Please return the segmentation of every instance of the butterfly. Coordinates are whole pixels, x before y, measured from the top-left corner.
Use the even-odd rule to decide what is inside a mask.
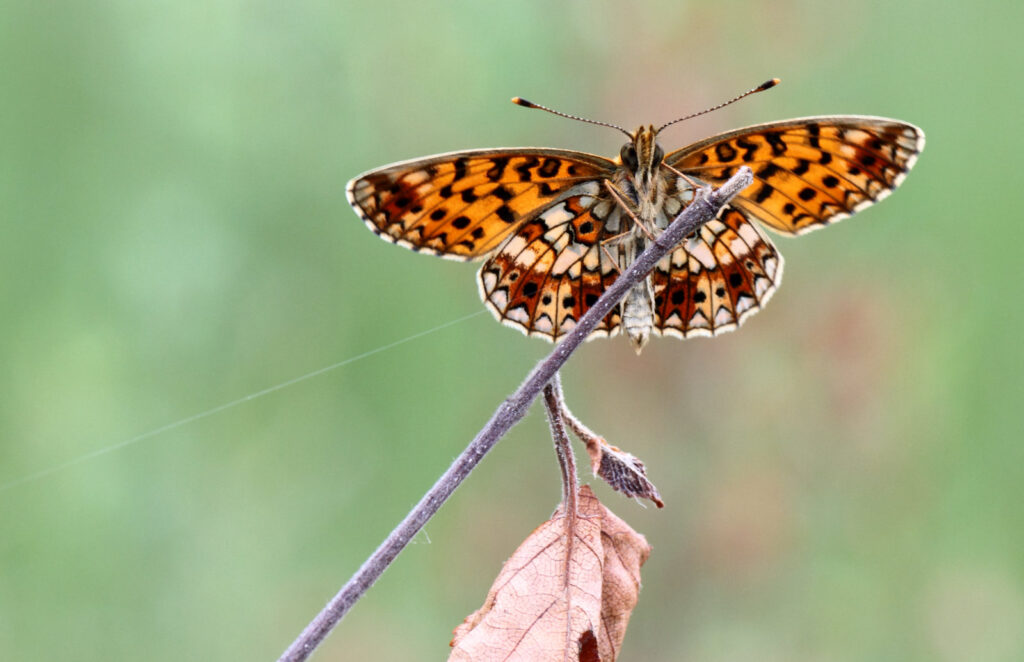
[[[761,124],[722,133],[666,154],[658,143],[659,132],[671,124],[642,126],[633,132],[606,123],[582,120],[616,128],[629,137],[615,160],[571,150],[540,148],[503,148],[460,151],[396,163],[361,174],[347,184],[347,199],[371,230],[384,239],[413,250],[456,260],[484,260],[477,276],[481,298],[498,320],[527,334],[556,341],[573,328],[584,313],[662,230],[692,201],[699,187],[721,185],[743,165],[751,167],[755,180],[713,219],[673,248],[599,324],[589,337],[627,334],[638,354],[651,335],[711,336],[734,329],[768,302],[781,280],[784,260],[762,227],[784,235],[800,235],[838,221],[888,196],[903,180],[925,145],[923,130],[906,122],[879,117],[851,115],[808,117]],[[579,119],[517,98],[516,103]],[[776,84],[777,78],[733,100]]]

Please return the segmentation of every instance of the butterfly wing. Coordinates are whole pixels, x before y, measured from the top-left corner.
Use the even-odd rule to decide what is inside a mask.
[[[654,326],[657,333],[685,338],[699,335],[710,336],[735,329],[749,316],[763,307],[780,283],[783,269],[783,259],[764,232],[737,210],[727,207],[719,217],[705,224],[696,235],[683,241],[657,264],[651,275],[655,298]]]
[[[520,227],[546,209],[571,195],[580,184],[607,176],[616,166],[610,160],[579,152],[564,150],[523,148],[519,149],[493,149],[458,152],[398,163],[364,173],[350,181],[347,188],[348,199],[370,229],[384,239],[417,251],[460,260],[472,260],[488,255]]]
[[[823,116],[796,119],[753,126],[717,135],[668,154],[664,162],[686,174],[716,186],[734,174],[739,166],[748,165],[753,171],[755,182],[731,202],[733,206],[780,233],[792,235],[802,234],[837,221],[886,197],[901,183],[924,146],[924,134],[918,127],[892,119],[862,116]]]
[[[618,223],[621,210],[607,195],[598,181],[583,184],[579,193],[548,207],[520,227],[481,268],[478,275],[481,296],[488,307],[500,321],[527,334],[555,341],[574,327],[579,320],[618,275],[621,259],[619,246],[605,243],[609,237],[607,228]],[[616,335],[620,325],[620,314],[617,306],[596,328],[590,337]]]

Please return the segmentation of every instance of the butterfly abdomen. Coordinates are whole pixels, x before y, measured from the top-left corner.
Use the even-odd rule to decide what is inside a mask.
[[[639,354],[649,338],[654,325],[653,294],[650,278],[646,277],[632,287],[622,303],[622,324],[636,351]]]

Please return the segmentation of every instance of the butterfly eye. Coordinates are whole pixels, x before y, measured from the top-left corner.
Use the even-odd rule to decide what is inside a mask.
[[[663,160],[664,156],[664,152],[660,146],[656,145],[654,151],[653,158],[654,156],[653,163],[658,166]]]
[[[620,157],[624,165],[631,170],[636,170],[638,166],[637,154],[634,145],[630,144],[625,144],[620,151]]]

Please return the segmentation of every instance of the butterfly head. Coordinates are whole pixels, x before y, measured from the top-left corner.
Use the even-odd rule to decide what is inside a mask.
[[[657,129],[651,125],[639,127],[631,136],[631,142],[625,144],[620,151],[620,161],[629,174],[637,193],[643,198],[649,198],[655,185],[655,174],[664,157],[664,150],[656,143]]]

